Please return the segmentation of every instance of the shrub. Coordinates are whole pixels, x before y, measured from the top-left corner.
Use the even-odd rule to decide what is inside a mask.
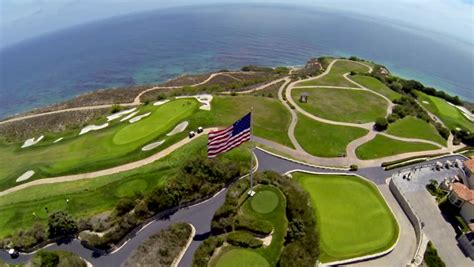
[[[203,242],[198,248],[194,254],[193,258],[193,262],[192,266],[195,267],[207,267],[210,259],[215,249],[223,244],[223,238],[216,236],[212,236],[207,239],[203,241]]]
[[[433,245],[431,241],[428,244],[427,248],[424,255],[424,261],[428,267],[442,267],[446,266],[446,265],[439,256],[436,249]]]
[[[116,113],[124,109],[123,108],[121,105],[115,104],[113,105],[112,106],[110,112],[111,114]]]
[[[232,245],[241,247],[246,248],[256,248],[260,247],[264,244],[261,240],[257,239],[252,235],[246,232],[242,231],[235,231],[233,232],[228,234],[227,237],[227,242]]]
[[[135,203],[132,199],[128,198],[123,198],[118,201],[115,211],[116,209],[116,212],[117,216],[121,216],[133,209],[135,205]]]
[[[59,256],[57,253],[42,250],[37,253],[37,257],[39,258],[39,262],[40,262],[39,266],[44,267],[54,267],[58,265],[59,263]]]
[[[358,169],[358,165],[354,164],[353,164],[351,165],[350,166],[350,171],[357,171]]]
[[[377,118],[375,122],[374,128],[376,129],[374,130],[381,131],[386,130],[388,126],[388,122],[387,119],[383,118]]]
[[[76,222],[70,215],[62,211],[58,211],[60,212],[55,212],[48,216],[48,227],[49,237],[51,238],[71,235],[75,235],[78,231],[78,227]]]
[[[272,232],[273,228],[272,224],[270,222],[263,220],[259,220],[252,217],[244,214],[241,214],[235,217],[235,229],[238,230],[246,230],[256,234],[263,235],[268,235]]]

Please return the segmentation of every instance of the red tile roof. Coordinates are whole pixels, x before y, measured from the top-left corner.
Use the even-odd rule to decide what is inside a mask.
[[[469,189],[468,187],[463,184],[457,182],[452,184],[452,189],[455,193],[458,198],[470,203],[473,205],[474,205],[474,190]]]
[[[474,173],[474,157],[469,158],[471,159],[465,161],[464,164],[465,168],[469,169],[472,172],[470,173]]]

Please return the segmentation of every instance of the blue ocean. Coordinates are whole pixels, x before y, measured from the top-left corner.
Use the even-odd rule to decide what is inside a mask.
[[[237,69],[244,65],[252,64],[269,66],[286,65],[303,65],[307,59],[324,55],[345,56],[354,55],[384,64],[394,73],[409,78],[417,79],[427,84],[457,95],[466,100],[474,101],[474,56],[472,44],[465,44],[440,38],[437,34],[422,32],[399,25],[315,9],[283,6],[251,5],[217,5],[219,6],[185,7],[156,10],[99,21],[52,33],[5,48],[0,51],[0,118],[57,102],[95,89],[162,82],[185,73],[201,73],[223,69]]]

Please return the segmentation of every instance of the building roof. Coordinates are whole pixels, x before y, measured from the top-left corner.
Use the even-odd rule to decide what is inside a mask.
[[[465,161],[464,164],[465,168],[469,169],[472,172],[470,173],[474,173],[474,157],[469,158],[471,159]]]
[[[474,190],[469,189],[466,185],[457,182],[452,184],[452,189],[458,198],[470,203],[473,205],[474,205]]]

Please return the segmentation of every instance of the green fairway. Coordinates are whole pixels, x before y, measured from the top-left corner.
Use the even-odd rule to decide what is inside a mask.
[[[398,225],[390,209],[376,187],[370,183],[356,176],[332,175],[317,175],[302,173],[294,173],[293,176],[310,195],[318,224],[318,229],[321,238],[320,242],[321,252],[320,261],[325,263],[373,254],[387,250],[395,244],[399,233]]]
[[[433,125],[423,120],[410,116],[408,116],[389,125],[387,133],[397,136],[409,138],[425,139],[426,140],[433,141],[442,145],[446,147],[446,140],[441,136]]]
[[[299,113],[298,118],[298,122],[295,129],[295,136],[299,144],[303,147],[305,151],[315,156],[324,157],[336,157],[342,154],[345,154],[347,145],[352,141],[363,136],[368,133],[368,130],[354,127],[349,127],[322,123],[311,119]]]
[[[397,140],[387,137],[378,134],[375,138],[368,142],[363,144],[356,149],[356,154],[359,159],[373,159],[380,158],[411,152],[433,150],[439,149],[439,147],[430,144],[418,142],[406,142]]]
[[[207,139],[203,136],[177,150],[169,156],[153,163],[133,170],[113,175],[105,176],[93,179],[87,179],[70,182],[57,183],[53,185],[41,185],[32,187],[0,197],[0,239],[20,229],[27,229],[37,221],[45,223],[48,215],[45,210],[46,206],[49,212],[65,210],[76,218],[85,218],[114,208],[119,198],[132,196],[136,192],[145,193],[165,183],[178,171],[178,167],[191,155],[195,155],[199,153],[205,153]],[[249,160],[248,145],[244,145],[221,156],[248,166]],[[34,212],[38,218],[33,217]],[[68,198],[70,203],[65,203]]]
[[[257,253],[251,250],[247,249],[231,249],[220,256],[218,262],[214,265],[217,267],[244,267],[242,266],[249,267],[270,267],[270,265],[266,259]]]
[[[255,196],[251,198],[251,206],[253,210],[259,213],[264,214],[272,212],[278,205],[279,201],[277,194],[272,191],[268,190],[264,191],[259,191]]]
[[[461,128],[470,131],[471,133],[474,132],[474,122],[469,121],[458,109],[450,105],[446,100],[436,97],[427,95],[421,92],[417,91],[416,93],[418,97],[420,103],[431,112],[437,116],[451,129]]]
[[[365,123],[374,121],[380,117],[385,117],[388,104],[386,100],[378,96],[366,91],[325,88],[308,88],[300,89],[296,88],[292,90],[292,97],[298,105],[306,111],[314,115],[325,119],[342,122]],[[309,96],[307,103],[301,103],[298,101],[299,97],[302,92],[307,92]]]
[[[140,113],[152,112],[150,116],[132,124],[127,122],[113,121],[110,126],[104,129],[90,132],[80,136],[76,135],[65,139],[57,143],[45,142],[32,147],[21,149],[18,144],[0,146],[0,156],[2,160],[0,164],[0,190],[16,185],[15,179],[28,170],[33,170],[37,173],[30,180],[46,177],[58,176],[63,174],[78,173],[101,169],[107,167],[118,165],[150,155],[172,144],[183,137],[187,133],[182,133],[172,137],[165,137],[166,133],[172,129],[179,123],[189,118],[198,108],[198,102],[192,99],[179,99],[158,107],[152,106],[145,106],[140,109]],[[167,142],[158,148],[147,152],[141,151],[141,147],[147,143],[166,138]]]
[[[383,95],[390,99],[392,101],[401,98],[401,95],[387,87],[387,86],[377,79],[370,76],[360,75],[356,75],[354,76],[350,76],[348,77],[363,86],[374,91]]]
[[[260,137],[276,142],[289,147],[293,147],[291,142],[288,137],[287,132],[291,119],[291,115],[289,112],[278,99],[252,96],[215,96],[212,105],[212,112],[200,112],[193,116],[197,121],[201,121],[203,125],[216,126],[228,126],[249,112],[253,109],[253,134]]]
[[[344,78],[343,75],[352,71],[363,73],[370,71],[367,67],[353,61],[337,61],[333,66],[330,72],[326,75],[318,79],[314,80],[301,82],[296,85],[301,86],[324,85],[338,86],[355,87],[357,86],[355,85]]]

